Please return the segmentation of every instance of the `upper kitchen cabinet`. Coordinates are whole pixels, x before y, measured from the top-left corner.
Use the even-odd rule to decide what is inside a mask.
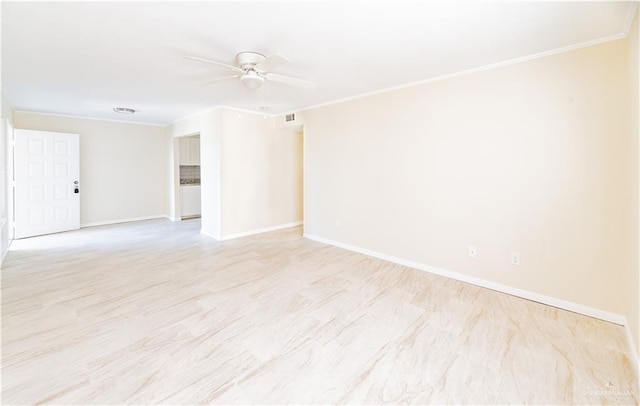
[[[184,137],[179,139],[179,145],[180,165],[200,165],[200,140],[199,136],[194,136],[190,137]]]

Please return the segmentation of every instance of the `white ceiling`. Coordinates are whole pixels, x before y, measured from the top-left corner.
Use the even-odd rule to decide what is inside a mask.
[[[159,124],[166,124],[184,116],[221,105],[254,110],[267,105],[271,114],[280,113],[491,64],[582,44],[623,37],[635,7],[632,2],[448,1],[394,1],[359,1],[95,2],[2,2],[2,85],[5,95],[16,110],[32,111]],[[274,72],[316,81],[317,87],[311,90],[270,83],[257,91],[250,91],[236,79],[198,88],[197,83],[233,73],[223,68],[183,58],[192,55],[233,63],[235,54],[246,49],[269,55],[278,52],[292,61]],[[135,108],[139,112],[130,117],[112,112],[115,106]]]

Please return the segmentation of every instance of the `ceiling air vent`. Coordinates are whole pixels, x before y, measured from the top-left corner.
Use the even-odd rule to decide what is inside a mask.
[[[295,113],[291,113],[293,114],[289,114],[285,115],[285,123],[295,122]]]

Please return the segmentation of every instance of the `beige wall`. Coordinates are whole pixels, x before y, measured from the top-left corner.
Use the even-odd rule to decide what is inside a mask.
[[[621,315],[628,313],[628,283],[630,219],[636,207],[629,200],[628,189],[633,176],[628,101],[627,42],[620,40],[562,54],[305,111],[305,232],[314,236],[422,264]],[[510,265],[510,252],[521,252],[521,266]],[[469,244],[478,247],[478,257],[472,260],[467,254]]]
[[[10,206],[9,185],[10,180],[8,178],[9,174],[10,156],[10,144],[12,135],[8,134],[9,128],[13,122],[13,109],[4,96],[2,94],[1,100],[0,135],[0,265],[2,263],[12,239],[12,233],[10,233],[10,219],[12,216],[12,211]]]
[[[178,147],[177,137],[200,134],[201,180],[201,215],[202,219],[201,228],[203,233],[217,239],[221,239],[221,194],[220,190],[221,180],[221,147],[223,127],[222,109],[217,108],[199,114],[193,115],[177,121],[166,127],[165,131],[169,148],[169,165],[171,169],[169,190],[173,192],[169,196],[171,212],[171,217],[175,219],[180,218],[180,208],[177,197],[179,196],[178,157],[176,152]]]
[[[636,348],[640,354],[640,261],[639,257],[640,247],[640,214],[637,210],[640,210],[639,190],[640,186],[640,127],[639,123],[640,109],[640,65],[639,61],[640,55],[640,14],[637,10],[628,37],[628,49],[630,90],[631,102],[631,136],[633,147],[629,149],[632,155],[633,171],[634,176],[630,187],[631,201],[636,210],[634,212],[635,216],[631,222],[634,226],[630,240],[631,266],[629,270],[628,295],[630,299],[625,312]]]
[[[15,128],[60,132],[76,133],[80,134],[81,225],[99,224],[166,216],[167,212],[166,199],[167,192],[166,183],[166,146],[163,128],[159,126],[134,124],[111,121],[22,112],[16,111],[14,115]]]
[[[302,221],[302,136],[301,131],[287,128],[275,129],[274,117],[267,117],[257,114],[224,109],[224,132],[222,146],[222,225],[223,237],[236,234]]]

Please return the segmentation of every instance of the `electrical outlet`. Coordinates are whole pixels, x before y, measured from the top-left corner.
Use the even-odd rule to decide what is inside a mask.
[[[511,255],[511,264],[515,266],[520,266],[521,259],[520,254],[519,252],[512,252]]]
[[[335,225],[336,229],[340,229],[341,227],[341,222],[340,220],[336,220]]]
[[[469,246],[468,249],[468,253],[469,257],[474,258],[478,257],[477,256],[477,248],[474,246]]]

